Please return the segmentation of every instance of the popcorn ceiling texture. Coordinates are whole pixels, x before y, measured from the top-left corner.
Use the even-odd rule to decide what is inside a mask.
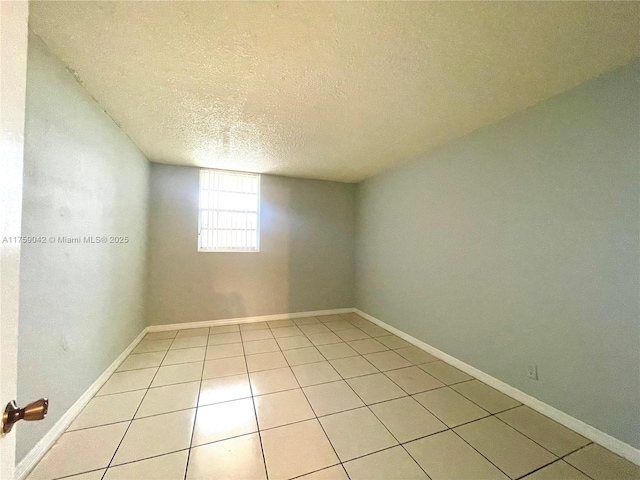
[[[153,162],[233,169],[300,177],[355,182],[534,104],[640,56],[640,3],[462,2],[269,3],[257,2],[35,2],[30,2],[30,26],[78,77],[85,87]]]

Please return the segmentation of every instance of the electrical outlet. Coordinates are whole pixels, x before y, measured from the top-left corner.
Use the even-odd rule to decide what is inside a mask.
[[[527,371],[527,377],[534,380],[538,380],[538,370],[537,365],[529,365]]]

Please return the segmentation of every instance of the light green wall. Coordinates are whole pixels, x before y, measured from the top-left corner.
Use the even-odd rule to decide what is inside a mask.
[[[640,213],[639,209],[640,101],[640,66],[639,62],[592,81],[358,185],[356,260],[356,305],[360,309],[633,446],[640,447]],[[538,364],[540,381],[526,379],[527,364]]]
[[[332,182],[307,180],[266,175],[261,176],[261,233],[259,253],[217,253],[197,251],[199,168],[152,164],[149,245],[149,283],[148,312],[150,324],[164,324],[351,307],[354,303],[355,185]]]
[[[25,244],[22,249],[19,332],[18,402],[22,405],[46,395],[50,401],[49,413],[44,421],[19,425],[17,459],[21,459],[103,372],[144,328],[144,286],[147,221],[149,163],[136,147],[92,99],[59,60],[51,54],[38,38],[32,35],[29,40],[26,103],[23,216],[22,235],[27,236],[63,236],[120,235],[129,237],[129,243],[108,245],[70,244]]]

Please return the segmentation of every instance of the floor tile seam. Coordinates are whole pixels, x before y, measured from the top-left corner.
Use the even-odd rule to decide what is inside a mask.
[[[492,415],[499,421],[506,425],[513,430],[522,435],[540,447],[544,450],[552,455],[557,459],[563,458],[561,456],[556,454],[545,447],[540,443],[525,433],[519,430],[505,421],[501,419],[498,415],[505,412],[505,411],[512,410],[521,406],[521,405],[514,407],[496,413]]]
[[[403,444],[389,428],[383,421],[370,407],[370,406],[365,404],[366,406],[378,421],[388,432],[396,441],[399,446],[412,458],[406,448]],[[419,463],[414,461],[423,472],[429,477],[427,473],[424,469]],[[442,422],[441,423],[446,427],[446,426],[447,425]],[[433,432],[436,433],[440,433],[441,431],[437,432]],[[420,404],[416,400],[416,403]],[[403,398],[405,397],[401,397],[399,398]],[[414,439],[412,440],[416,440],[418,439]]]
[[[319,419],[314,408],[299,382],[292,368],[293,375],[295,380],[303,394],[307,403],[311,409],[314,415],[315,420],[320,427],[324,435],[332,449],[336,458],[338,462],[340,462],[340,458],[332,442]],[[284,357],[284,355],[281,349],[281,353]],[[280,347],[278,343],[279,349]],[[285,359],[286,361],[286,356]],[[307,421],[309,420],[304,420]]]
[[[202,389],[202,385],[204,374],[205,362],[203,361],[201,372],[200,381],[200,385],[198,390],[198,394],[196,400],[196,409],[191,429],[191,432],[189,444],[189,451],[187,455],[187,459],[185,467],[184,475],[183,479],[186,480],[189,464],[191,452],[191,447],[193,443],[193,438],[195,434],[196,423],[198,414],[198,406],[200,402],[200,397]]]
[[[526,480],[527,477],[543,469],[555,464],[559,462],[562,462],[564,460],[561,458],[556,458],[555,460],[549,463],[539,467],[521,476],[516,478],[515,480],[519,480],[523,479]],[[593,478],[585,474],[581,470],[577,469],[580,473],[582,473],[588,478],[592,480],[593,480]],[[568,465],[574,468],[576,467],[574,467],[566,462],[564,462]]]
[[[145,399],[152,384],[159,372],[160,369],[159,366],[150,381],[140,402],[137,407],[132,418],[129,422],[125,431],[120,440],[109,461],[101,478],[103,480],[108,470],[111,466],[114,460],[116,455],[122,444],[134,420],[136,415]],[[162,361],[164,361],[169,350],[171,346],[177,337],[177,333],[175,338],[173,338],[171,343],[164,356]]]
[[[475,451],[492,465],[496,468],[507,477],[507,478],[512,479],[512,477],[499,467],[486,456],[481,452],[474,446],[460,435],[459,433],[454,430],[456,429],[451,429],[452,432],[459,438]]]
[[[266,456],[264,451],[264,447],[257,414],[257,409],[255,403],[255,397],[253,393],[253,387],[251,383],[251,378],[248,366],[245,349],[244,342],[242,342],[243,357],[245,362],[245,368],[250,390],[252,407],[257,430],[263,462],[263,466],[265,474],[265,478],[268,480],[269,474],[267,468]],[[242,341],[242,331],[240,334]]]

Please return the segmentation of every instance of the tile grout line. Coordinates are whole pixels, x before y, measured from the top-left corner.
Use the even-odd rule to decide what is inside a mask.
[[[265,478],[268,480],[269,476],[267,468],[266,456],[264,452],[264,448],[260,426],[257,415],[257,409],[255,403],[255,398],[253,392],[253,388],[251,382],[251,378],[246,357],[246,353],[244,344],[243,339],[242,331],[239,327],[239,333],[241,340],[241,347],[243,351],[243,357],[245,365],[246,373],[250,391],[253,411],[256,424],[257,431],[259,438],[260,445],[263,462],[263,466],[265,474]]]
[[[363,400],[351,386],[344,378],[343,379],[345,382],[358,398],[359,398],[366,408],[370,409],[369,410],[374,416],[383,426],[396,441],[397,443],[398,441],[398,445],[403,446],[403,448],[407,453],[413,460],[413,458],[410,454],[398,440],[392,432],[391,433],[385,424],[381,421],[380,420],[371,409],[367,403],[363,401]],[[414,461],[421,469],[422,470],[428,475],[426,472],[419,463],[415,461],[415,458]],[[418,402],[417,403],[430,413],[431,413],[430,411],[423,406]],[[325,431],[325,433],[331,444],[331,441],[329,437]],[[402,389],[402,388],[398,386],[405,394],[407,392]],[[391,382],[395,384],[396,383],[392,381],[394,380],[389,379]],[[485,459],[486,457],[479,452],[477,453],[481,454]],[[470,446],[475,450],[477,451],[471,444]],[[493,462],[490,462],[488,458],[487,461],[489,461],[493,466]],[[494,465],[498,470],[503,471],[500,469]],[[334,414],[343,413],[341,412],[337,412]],[[356,459],[354,457],[354,459],[350,459],[349,461],[354,460]],[[392,448],[396,446],[395,444],[393,447],[388,447],[391,448]],[[455,431],[454,433],[459,436]],[[370,452],[373,453],[378,453],[376,452]],[[364,358],[364,357],[362,354],[361,356]],[[508,475],[507,476],[507,477],[511,478]],[[380,371],[380,373],[384,373],[382,372]],[[416,439],[413,441],[417,440],[419,439]],[[353,326],[356,328],[358,328],[354,326],[356,325]],[[376,365],[373,366],[376,368],[378,368],[374,366]],[[385,376],[387,375],[384,376],[387,378],[389,378]],[[339,456],[338,459],[340,460]],[[454,430],[452,429],[451,429],[452,431]],[[465,440],[463,439],[462,439],[463,441]],[[343,463],[342,460],[341,463]],[[504,473],[506,474],[507,473],[503,472]],[[370,374],[373,375],[375,374]],[[342,378],[342,375],[340,375],[341,376]],[[398,397],[401,398],[403,397]],[[312,409],[313,411],[313,406]],[[358,407],[361,408],[363,407]],[[321,422],[320,423],[322,426]],[[336,454],[337,456],[337,451]],[[341,336],[340,338],[342,338]],[[391,400],[393,400],[392,398]],[[382,451],[381,449],[380,451]],[[286,360],[286,357],[285,358]],[[366,358],[365,359],[366,361]],[[414,400],[415,402],[415,399]],[[315,414],[315,411],[314,412]],[[323,429],[324,431],[324,428]],[[346,472],[346,469],[345,470]]]
[[[333,451],[335,456],[339,463],[338,464],[342,465],[341,459],[337,453],[334,446],[326,432],[315,411],[304,390],[300,384],[298,379],[289,362],[281,349],[279,344],[276,339],[276,344],[277,344],[281,354],[289,366],[298,385],[300,390],[304,396],[306,401],[310,408],[318,425],[319,425],[323,432]],[[296,328],[301,331],[306,338],[312,343],[310,339],[302,332],[296,324]],[[349,479],[351,479],[343,465],[342,467],[346,474]],[[271,327],[267,322],[267,324],[273,336],[273,330],[272,332]],[[306,472],[301,475],[306,475],[313,472]],[[330,465],[325,468],[329,468],[336,465]],[[296,323],[292,321],[294,324]]]
[[[420,464],[411,456],[402,443],[375,413],[365,401],[358,394],[349,383],[345,381],[354,393],[356,395],[369,411],[386,430],[397,443],[398,444],[389,447],[383,450],[379,450],[375,452],[370,452],[369,455],[381,452],[382,451],[400,446],[409,456],[414,462],[425,474],[429,478],[430,478],[428,474]],[[399,398],[407,398],[407,396],[420,405],[415,399],[414,399],[404,390],[391,379],[388,377],[381,371],[385,378],[386,378],[399,388],[399,389],[407,395]],[[358,457],[348,460],[352,461],[363,457]],[[396,399],[390,399],[379,403],[383,403],[387,401],[391,401]]]
[[[481,418],[469,421],[454,427],[450,427],[445,430],[439,432],[435,432],[434,434],[441,433],[448,430],[452,430],[454,434],[455,434],[464,441],[481,455],[494,465],[501,471],[503,471],[499,467],[492,462],[456,432],[455,433],[454,428],[458,428],[462,426],[492,417],[494,417],[498,420],[512,429],[516,432],[522,435],[547,452],[556,457],[553,461],[541,466],[538,468],[518,478],[522,478],[534,472],[552,464],[557,462],[557,461],[561,460],[567,456],[593,443],[594,442],[589,442],[588,444],[581,447],[577,449],[562,456],[559,456],[552,452],[532,438],[531,438],[523,432],[518,430],[497,416],[500,414],[510,410],[524,406],[522,403],[518,402],[520,404],[513,407],[508,408],[494,413],[488,411],[478,404],[473,400],[462,393],[454,389],[453,390],[480,408],[490,414]],[[435,388],[437,389],[428,390],[426,391],[431,391],[447,387],[449,388],[453,385],[457,385],[463,383],[474,381],[474,380],[483,383],[476,379],[473,378],[459,382],[457,382],[450,384],[445,384],[441,387]],[[448,427],[449,426],[426,407],[419,402],[418,402],[422,407],[444,424]],[[393,379],[387,376],[386,371],[382,373],[393,382]],[[419,365],[429,363],[433,363],[438,360],[435,360],[431,362],[425,362]],[[386,370],[388,371],[399,370],[397,369]],[[436,377],[433,377],[443,383],[444,383]],[[405,359],[413,363],[410,359]],[[418,364],[413,364],[419,368]],[[409,394],[410,397],[413,398],[413,395]],[[416,441],[420,439],[415,439],[411,441]],[[421,393],[425,393],[423,392],[419,392],[415,394]],[[426,373],[430,375],[429,372],[424,372]],[[393,348],[389,350],[394,351]],[[371,412],[375,415],[375,412]],[[420,437],[425,439],[426,437]],[[408,368],[406,367],[400,367],[403,368]],[[363,357],[365,356],[361,354]],[[399,386],[399,384],[398,387],[403,388]],[[504,472],[506,476],[506,472]],[[507,475],[510,479],[509,475]],[[404,347],[399,347],[402,348]],[[488,387],[491,388],[493,387]],[[378,402],[381,403],[383,402]],[[405,442],[408,443],[410,442]]]
[[[498,415],[507,411],[524,406],[521,404],[494,413],[488,412],[487,416],[472,420],[459,425],[453,427],[449,427],[445,430],[440,431],[421,437],[411,440],[404,443],[409,443],[417,441],[424,438],[456,428],[478,421],[488,418],[492,416],[496,416],[500,421],[515,431],[521,434],[534,443],[550,453],[551,454],[556,457],[553,461],[539,467],[533,470],[518,478],[523,478],[537,471],[564,459],[570,455],[589,446],[593,444],[593,442],[590,442],[561,456],[558,456],[554,453],[548,450],[543,446],[525,434],[498,417],[497,416]],[[148,393],[154,380],[162,366],[166,366],[179,365],[177,364],[163,365],[164,360],[169,352],[169,351],[174,350],[184,350],[182,349],[171,349],[171,346],[176,339],[178,334],[180,330],[176,330],[176,332],[172,340],[171,344],[166,351],[160,364],[158,367],[146,367],[138,369],[125,370],[113,372],[115,373],[122,373],[135,370],[141,370],[147,368],[157,368],[154,376],[146,389],[141,389],[129,390],[121,392],[117,392],[100,396],[100,397],[125,393],[136,391],[140,391],[144,390],[145,394],[142,398],[131,420],[128,421],[129,423],[111,459],[108,466],[107,466],[103,475],[103,479],[106,473],[109,468],[113,468],[111,464],[127,433],[131,425],[136,418],[135,417]],[[200,385],[200,389],[198,393],[198,399],[196,403],[196,416],[197,414],[197,409],[200,408],[199,399],[202,387],[204,367],[206,361],[206,352],[209,346],[213,346],[214,347],[222,345],[230,345],[228,344],[209,345],[208,340],[211,335],[210,328],[207,337],[207,345],[204,347],[186,347],[189,348],[205,348],[205,355],[201,372]],[[327,345],[331,345],[333,344],[315,345],[303,330],[301,330],[297,324],[295,324],[295,319],[291,319],[293,322],[295,327],[299,329],[302,335],[295,335],[287,337],[278,337],[281,338],[291,338],[297,336],[304,336],[313,346],[329,364],[333,367],[330,362],[326,357],[317,347]],[[299,383],[297,378],[294,373],[294,377],[299,388],[302,391],[314,414],[315,418],[320,424],[324,431],[324,429],[319,421],[320,418],[327,416],[334,415],[348,411],[364,407],[356,407],[352,409],[344,410],[340,412],[336,412],[322,416],[323,417],[318,417],[310,403],[303,388]],[[441,387],[437,387],[434,389],[426,390],[423,392],[418,392],[414,394],[410,394],[403,389],[398,384],[398,387],[406,393],[406,395],[398,398],[404,398],[408,397],[413,398],[413,395],[418,395],[418,394],[449,387],[449,388],[453,385],[469,382],[475,379],[470,379],[450,384],[445,384]],[[284,357],[289,369],[291,370],[292,366],[289,362],[284,354],[285,350],[283,350],[280,345],[277,338],[273,335],[273,328],[281,328],[279,327],[272,327],[265,321],[266,327],[264,330],[269,329],[275,342],[278,346],[279,350],[278,350]],[[386,372],[400,369],[405,368],[409,368],[412,366],[419,366],[412,361],[407,359],[412,365],[384,371],[378,371],[377,373],[373,373],[365,375],[361,375],[354,377],[349,378],[359,378],[365,376],[378,375],[376,374],[381,373],[393,383],[395,384],[391,378],[386,375]],[[398,445],[394,445],[378,451],[369,453],[365,455],[348,460],[350,461],[382,451],[399,446],[403,446],[404,450],[411,456],[409,452],[404,448],[404,444],[398,441],[398,439],[389,430],[389,432],[398,443]],[[261,447],[262,448],[262,441],[260,433],[262,431],[259,426],[257,419],[257,413],[254,400],[256,396],[253,393],[253,391],[250,380],[249,382],[251,396],[254,406],[254,414],[256,418],[256,423],[258,427],[258,434],[260,435]],[[338,373],[342,380],[335,380],[328,382],[321,382],[320,384],[308,385],[311,386],[319,385],[341,381],[345,382],[357,397],[361,400],[360,396],[356,393],[348,382],[348,379],[343,377],[342,375]],[[246,353],[244,349],[244,343],[241,329],[238,327],[240,334],[241,341],[239,343],[241,344],[243,351],[243,357],[245,361],[245,367],[247,370],[247,377],[250,378],[248,367],[246,359]],[[154,458],[184,450],[186,449],[180,449],[173,452],[168,452],[141,459],[132,460],[131,462],[126,462],[122,464],[133,463],[150,458]],[[474,447],[467,442],[467,441],[454,431],[454,433],[466,443],[468,444],[477,452],[484,458],[501,471],[501,469],[487,458]],[[87,427],[80,429],[74,430],[72,431],[77,431],[89,429],[94,428],[101,426],[110,425],[124,422],[111,422],[113,423],[91,426],[93,427]],[[170,412],[164,412],[146,417],[140,417],[143,418],[147,418],[164,414],[187,410],[188,409],[181,409]],[[467,397],[463,394],[454,390],[472,403],[476,405],[480,408],[484,410],[484,408],[479,405],[471,399]],[[382,422],[379,419],[367,404],[364,401],[363,403],[383,425],[387,429],[386,425]],[[152,387],[155,388],[159,388],[164,386],[184,384],[187,383],[196,383],[194,382],[178,382],[178,383],[159,386],[160,387]],[[425,410],[432,414],[436,418],[441,421],[437,415],[436,415],[423,405],[418,402]],[[316,317],[304,317],[307,318],[316,318],[320,324],[326,327],[326,323],[333,323],[331,322],[322,322]],[[371,404],[372,405],[383,403],[394,400],[393,398],[388,400],[384,400],[380,402],[376,402]],[[194,424],[192,428],[192,435],[191,442],[192,444],[195,427],[195,419]],[[353,348],[347,341],[345,341],[340,337],[342,341],[337,343],[343,343]],[[368,334],[359,328],[355,325],[345,320],[352,325],[355,329],[362,331],[368,335]],[[273,428],[280,428],[278,427],[294,424],[300,422],[293,422],[284,425],[280,425],[277,427],[272,427]],[[338,458],[339,461],[340,459],[337,455],[326,432],[324,432]],[[265,466],[265,472],[266,470],[266,460],[264,456],[264,450],[262,449],[263,459]],[[394,351],[398,349],[391,349],[385,346],[387,349],[382,351],[390,351],[396,352]],[[336,465],[332,465],[327,467],[317,470],[318,471],[324,470],[332,467]],[[287,351],[295,350],[301,348],[311,348],[309,347],[298,347],[300,348],[290,349],[286,350]],[[304,365],[316,363],[321,363],[319,362],[310,362],[299,365]],[[364,358],[364,355],[358,352],[357,351],[357,355],[352,356],[360,356]],[[233,400],[229,400],[224,402],[213,402],[216,404],[225,403]],[[187,465],[185,469],[185,479],[188,466],[188,457],[187,461]],[[195,362],[184,362],[178,364],[191,363],[200,363],[197,361]],[[145,352],[140,354],[149,353],[162,353],[159,351],[157,352]],[[227,377],[232,375],[227,375],[220,377],[214,377],[217,378],[222,378]],[[582,473],[585,473],[579,469],[570,464],[574,468],[575,468]],[[97,471],[101,469],[101,468],[90,470],[91,471]],[[189,448],[189,455],[192,447],[193,448],[191,444]],[[236,438],[240,436],[247,435],[245,434],[230,438]],[[394,336],[390,331],[388,336]],[[340,461],[340,465],[344,465],[344,462]],[[337,359],[344,358],[351,358],[349,357],[341,357]],[[293,389],[288,389],[282,391],[295,390]],[[208,443],[209,444],[213,443],[217,443],[217,441]],[[373,339],[381,337],[370,337]],[[273,369],[261,370],[264,371],[272,370]],[[221,357],[224,358],[234,358],[232,357]],[[228,439],[222,439],[221,442]],[[95,395],[94,398],[98,397],[98,395]],[[79,473],[75,473],[72,475],[76,475]],[[219,359],[211,359],[214,360],[221,360]],[[273,393],[280,393],[278,392],[270,392]],[[331,332],[335,334],[334,330]],[[82,473],[87,473],[88,472],[79,472]],[[138,354],[131,354],[134,355],[140,355]],[[423,468],[418,464],[421,469]],[[254,341],[260,341],[259,339]],[[431,361],[426,363],[432,363]],[[299,366],[298,364],[293,366]],[[302,421],[308,421],[307,419]],[[264,430],[270,430],[269,428]],[[398,347],[401,348],[406,348],[404,347]],[[270,353],[268,352],[262,352],[265,353]],[[373,366],[378,370],[377,367]],[[309,473],[302,474],[306,475]],[[327,328],[331,330],[328,326]],[[216,335],[215,333],[212,335]],[[428,372],[424,372],[428,374]],[[313,473],[315,472],[308,472]]]
[[[135,416],[139,410],[152,384],[160,369],[160,366],[158,366],[156,371],[149,384],[137,408],[128,424],[126,429],[115,450],[101,478],[103,480],[107,473],[118,451],[132,424],[135,419]],[[176,334],[173,338],[171,343],[172,345],[178,335],[178,331],[176,331]],[[163,362],[169,350],[168,348],[163,358]]]
[[[345,379],[345,382],[354,393],[366,407],[369,411],[387,431],[391,436],[397,443],[397,445],[390,446],[387,449],[396,448],[394,447],[400,446],[414,462],[420,470],[424,472],[427,478],[431,478],[422,466],[412,457],[403,444],[384,423],[375,413],[365,401],[358,394],[349,383]],[[406,398],[407,396],[413,400],[421,406],[423,406],[418,402],[407,392],[398,385],[382,371],[380,371],[384,376],[386,378],[399,388],[403,392],[407,395],[404,397],[398,397],[401,398]],[[371,455],[386,450],[385,449],[374,452],[370,452],[369,455]],[[363,457],[357,457],[350,460],[353,461],[357,459]],[[390,399],[385,401],[391,401],[395,399]],[[394,351],[390,349],[386,349],[389,351]],[[366,359],[364,355],[361,356]],[[379,403],[384,403],[384,401]]]
[[[192,426],[190,439],[187,456],[187,460],[185,465],[185,469],[183,479],[186,480],[189,464],[194,434],[195,434],[196,422],[198,417],[199,411],[199,403],[200,395],[202,390],[202,386],[204,371],[205,363],[206,361],[203,357],[200,379],[200,385],[198,390],[198,394],[196,398],[195,412]],[[208,348],[209,336],[207,335],[207,344],[205,347],[205,359],[206,357],[206,349]],[[206,334],[210,333],[210,329],[208,329]]]

